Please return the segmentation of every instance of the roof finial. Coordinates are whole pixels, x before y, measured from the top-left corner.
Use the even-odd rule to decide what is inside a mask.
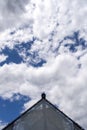
[[[46,99],[46,94],[43,92],[41,95],[42,99]]]

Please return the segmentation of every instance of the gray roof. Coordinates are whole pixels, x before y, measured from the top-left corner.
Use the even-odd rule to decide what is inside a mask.
[[[56,107],[52,104],[45,98],[45,94],[42,94],[42,99],[39,101],[33,106],[25,112],[11,123],[6,126],[3,130],[83,130],[83,128],[75,122],[62,112]]]

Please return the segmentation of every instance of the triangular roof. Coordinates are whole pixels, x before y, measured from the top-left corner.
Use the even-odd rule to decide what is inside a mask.
[[[66,115],[56,107],[52,104],[45,98],[45,94],[43,92],[42,97],[42,99],[40,100],[34,105],[21,115],[11,123],[6,126],[3,130],[82,130],[84,129],[80,126]]]

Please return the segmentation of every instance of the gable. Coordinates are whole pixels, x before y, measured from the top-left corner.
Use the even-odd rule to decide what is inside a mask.
[[[82,130],[82,128],[77,124],[69,118],[63,113],[54,106],[48,101],[45,99],[41,99],[40,101],[27,111],[17,119],[10,124],[5,128],[2,130]]]

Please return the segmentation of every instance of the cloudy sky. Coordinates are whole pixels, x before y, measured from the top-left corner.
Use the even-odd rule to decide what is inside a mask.
[[[61,110],[78,123],[84,128],[87,129],[87,107],[86,109],[87,103],[87,16],[87,0],[72,0],[74,1],[66,0],[0,0],[0,129],[2,129],[6,124],[10,122],[36,102],[41,98],[40,96],[43,91],[47,94],[47,99],[59,107],[60,111]]]

